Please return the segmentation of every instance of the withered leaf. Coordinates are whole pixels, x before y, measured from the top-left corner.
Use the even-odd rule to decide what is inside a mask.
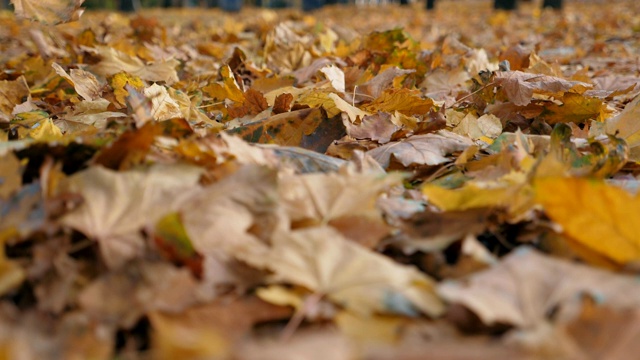
[[[322,108],[309,108],[275,115],[263,121],[259,121],[227,131],[232,134],[238,135],[247,141],[268,144],[276,144],[286,146],[298,146],[308,149],[320,152],[324,152],[333,141],[342,137],[345,133],[344,127],[341,120],[337,117],[331,118],[327,118],[326,113]]]
[[[291,107],[291,104],[293,100],[293,95],[289,93],[285,93],[281,94],[276,97],[272,112],[276,115],[279,114],[289,111]]]
[[[396,160],[406,167],[414,165],[438,165],[452,160],[446,156],[458,151],[462,151],[474,143],[469,139],[446,131],[440,131],[434,134],[416,135],[401,141],[393,142],[384,145],[369,151],[367,153],[379,162],[382,167],[388,168],[392,160]]]

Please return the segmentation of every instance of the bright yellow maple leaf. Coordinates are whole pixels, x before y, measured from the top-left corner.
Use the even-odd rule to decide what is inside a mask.
[[[578,178],[565,178],[551,177],[539,179],[534,183],[536,202],[542,205],[548,216],[555,222],[562,226],[564,233],[579,244],[620,264],[624,264],[640,260],[640,226],[636,220],[640,212],[640,197],[632,195],[620,188],[607,184],[601,180]]]

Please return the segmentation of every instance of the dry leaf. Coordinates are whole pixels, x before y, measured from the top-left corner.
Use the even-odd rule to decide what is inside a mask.
[[[278,233],[273,239],[271,248],[264,258],[254,262],[271,269],[278,280],[305,287],[328,298],[355,313],[366,316],[375,312],[394,313],[413,315],[420,311],[432,316],[439,316],[444,310],[442,303],[432,292],[434,284],[430,278],[411,267],[400,265],[381,255],[372,252],[344,238],[341,234],[329,227],[315,227],[286,233]]]
[[[120,173],[100,167],[94,167],[70,177],[65,186],[66,191],[83,195],[84,202],[81,206],[62,218],[62,223],[78,230],[97,241],[100,246],[103,260],[111,267],[121,266],[128,260],[141,255],[144,250],[144,242],[140,232],[144,226],[155,224],[162,215],[175,210],[176,198],[187,188],[194,186],[199,179],[202,169],[181,164],[180,166],[156,166],[146,171],[134,170]]]
[[[446,156],[458,151],[462,151],[474,143],[467,138],[445,131],[441,131],[435,134],[415,135],[401,141],[389,143],[369,151],[366,153],[379,162],[382,167],[388,168],[392,160],[397,161],[406,167],[414,165],[437,165],[453,160]]]
[[[82,13],[80,6],[85,0],[42,0],[38,1],[28,0],[10,0],[15,9],[16,16],[50,24],[56,24],[78,19]]]
[[[179,61],[174,59],[168,60],[161,60],[150,63],[146,63],[138,57],[134,57],[110,47],[100,46],[97,49],[102,59],[98,64],[91,67],[94,72],[103,76],[111,76],[121,72],[125,72],[147,81],[164,82],[168,85],[171,85],[178,81],[178,76],[175,68],[179,65]]]
[[[451,303],[460,304],[471,310],[487,325],[500,323],[531,330],[547,321],[547,317],[551,311],[570,311],[572,306],[580,308],[580,296],[592,296],[602,304],[619,310],[637,307],[640,303],[640,286],[634,277],[616,274],[553,258],[542,254],[528,247],[524,247],[517,250],[503,259],[500,263],[488,269],[459,280],[442,282],[438,287],[438,294]]]

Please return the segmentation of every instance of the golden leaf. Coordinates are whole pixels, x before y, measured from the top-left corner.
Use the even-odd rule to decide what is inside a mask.
[[[555,222],[562,226],[563,232],[575,241],[594,252],[601,254],[620,264],[624,264],[640,260],[640,241],[638,237],[640,230],[637,220],[640,209],[640,200],[639,196],[633,196],[624,190],[614,186],[608,185],[603,181],[578,178],[561,178],[552,177],[539,179],[534,183],[536,201],[543,206],[548,216]]]

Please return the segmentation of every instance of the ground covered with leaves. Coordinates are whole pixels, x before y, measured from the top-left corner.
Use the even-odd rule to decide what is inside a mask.
[[[247,9],[232,15],[215,10],[146,10],[139,14],[87,12],[80,17],[75,2],[20,0],[14,12],[0,12],[0,300],[0,353],[2,358],[51,359],[504,359],[508,358],[623,359],[638,356],[640,329],[640,205],[639,188],[640,132],[640,6],[635,0],[598,3],[568,1],[563,12],[546,11],[524,2],[518,12],[494,12],[487,1],[440,1],[432,14],[416,6],[330,7],[309,15],[292,10]]]

